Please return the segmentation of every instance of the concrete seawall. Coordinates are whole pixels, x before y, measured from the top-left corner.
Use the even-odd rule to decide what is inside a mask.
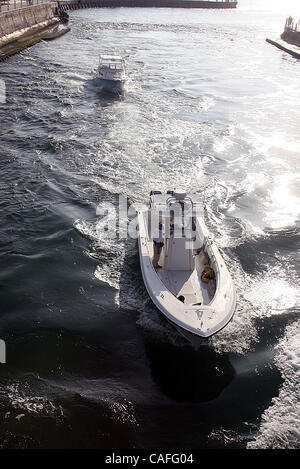
[[[33,44],[41,39],[40,33],[44,30],[60,22],[58,14],[57,3],[53,2],[52,2],[31,6],[1,13],[0,18],[0,60]]]
[[[291,16],[286,19],[284,31],[279,38],[281,39],[273,40],[267,38],[266,41],[281,50],[282,50],[297,59],[300,59],[300,21],[296,24]]]
[[[267,38],[266,41],[281,50],[287,53],[297,59],[300,59],[300,47],[292,45],[291,45],[280,39],[279,39],[275,41]]]
[[[43,22],[57,17],[57,3],[48,3],[31,6],[5,12],[0,15],[0,38],[7,35],[14,33],[19,30],[36,25]]]
[[[84,8],[101,8],[134,7],[143,7],[147,8],[151,7],[160,8],[194,8],[217,9],[227,9],[236,8],[238,2],[233,0],[206,1],[200,0],[58,0],[59,8],[64,11],[81,9]]]

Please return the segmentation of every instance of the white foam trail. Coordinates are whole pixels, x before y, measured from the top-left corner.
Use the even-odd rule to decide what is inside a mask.
[[[61,407],[56,405],[48,399],[42,396],[30,395],[30,386],[25,385],[25,388],[23,383],[21,388],[21,384],[13,383],[0,390],[0,394],[2,394],[7,399],[10,406],[17,410],[25,411],[29,414],[48,415],[56,415],[63,416],[63,411]],[[19,419],[25,416],[25,414],[18,414],[13,418]],[[8,411],[5,418],[9,418],[12,414]]]
[[[140,313],[137,324],[142,327],[144,331],[153,337],[154,336],[157,341],[166,341],[171,344],[179,347],[186,346],[186,341],[182,335],[171,325],[166,321],[155,307],[151,305],[150,307]]]
[[[257,330],[254,324],[253,319],[255,315],[256,308],[249,302],[245,296],[245,292],[249,289],[252,281],[250,277],[246,275],[238,261],[233,257],[223,254],[224,259],[230,271],[234,283],[237,290],[237,303],[236,310],[232,319],[224,329],[210,339],[210,343],[216,352],[221,353],[229,353],[229,352],[241,354],[246,353],[257,340]]]
[[[111,264],[107,265],[103,264],[101,266],[97,266],[95,271],[94,274],[95,278],[96,278],[102,282],[107,284],[112,288],[116,290],[115,297],[115,305],[120,306],[119,290],[120,282],[120,271],[117,270],[116,267]]]
[[[287,279],[279,278],[280,273],[273,269],[273,271],[269,272],[259,279],[254,280],[251,287],[245,294],[245,298],[257,307],[255,313],[260,317],[267,317],[281,313],[295,306],[299,301],[300,297],[298,288],[291,284]]]
[[[263,413],[259,431],[254,441],[248,443],[247,448],[254,449],[295,449],[300,447],[300,429],[299,425],[300,417],[300,334],[300,320],[287,327],[285,336],[281,342],[276,346],[277,355],[275,358],[275,362],[285,381],[280,390],[278,397],[273,398],[271,406]]]
[[[132,240],[121,240],[117,237],[112,239],[101,236],[101,232],[97,230],[97,221],[75,220],[74,225],[77,230],[92,241],[92,250],[86,252],[87,255],[102,262],[96,268],[94,272],[94,277],[110,286],[115,292],[114,302],[115,306],[132,310],[137,310],[144,311],[149,300],[142,283],[138,281],[135,270],[134,273],[129,265],[127,265],[126,256],[129,252]],[[134,253],[138,256],[137,249]]]

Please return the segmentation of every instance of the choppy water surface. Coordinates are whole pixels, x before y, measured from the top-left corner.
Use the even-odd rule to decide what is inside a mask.
[[[270,9],[270,2],[240,0],[239,10],[225,11],[149,9],[82,10],[71,14],[72,32],[53,43],[41,43],[1,64],[1,77],[6,82],[7,102],[0,105],[1,132],[0,199],[1,312],[0,336],[7,344],[7,365],[0,365],[0,447],[8,448],[71,447],[126,448],[299,448],[299,348],[300,152],[300,62],[267,44],[265,37],[278,37],[293,5]],[[225,258],[238,290],[238,307],[232,323],[197,349],[164,320],[148,299],[141,277],[136,240],[102,238],[97,235],[98,203],[117,204],[120,193],[131,203],[146,203],[152,187],[168,190],[177,184],[197,192],[205,188],[205,219]],[[92,78],[99,54],[115,51],[127,57],[129,80],[124,96],[113,96],[98,88]]]

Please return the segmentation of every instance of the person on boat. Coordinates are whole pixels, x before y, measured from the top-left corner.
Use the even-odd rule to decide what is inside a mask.
[[[158,230],[155,230],[153,239],[154,247],[153,265],[155,269],[160,268],[162,267],[158,264],[158,263],[161,253],[162,247],[164,246],[162,228],[162,223],[159,223],[159,225]]]
[[[203,271],[201,276],[201,280],[206,283],[209,283],[210,280],[214,280],[215,278],[215,273],[213,269],[211,267],[207,266],[208,267],[205,267]]]
[[[185,297],[183,295],[179,295],[181,296],[178,296],[178,300],[182,302],[183,303],[185,303]]]

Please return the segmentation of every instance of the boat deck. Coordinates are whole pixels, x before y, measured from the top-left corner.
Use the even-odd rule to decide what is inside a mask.
[[[166,253],[167,242],[161,252],[158,264],[162,267],[156,270],[157,274],[167,289],[177,297],[184,296],[185,300],[184,303],[189,305],[202,304],[209,304],[211,301],[214,294],[214,285],[208,284],[201,280],[201,275],[205,267],[209,265],[209,260],[207,256],[202,253],[202,255],[193,256],[193,260],[192,262],[193,268],[180,269],[176,268],[169,269],[168,266],[172,265],[169,258]],[[173,254],[177,259],[180,258],[180,252],[173,252]],[[176,239],[177,243],[184,240]],[[181,261],[178,265],[182,265],[185,263]]]
[[[199,278],[198,272],[195,268],[193,271],[171,271],[161,268],[156,270],[159,277],[168,290],[170,290],[176,297],[183,296],[185,299],[184,303],[189,305],[202,304],[209,304],[211,300],[211,295],[209,292],[209,285],[203,282]]]

